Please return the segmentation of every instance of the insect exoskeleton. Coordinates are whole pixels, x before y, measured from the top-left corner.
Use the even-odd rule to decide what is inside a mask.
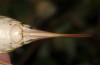
[[[0,53],[6,53],[19,47],[23,45],[23,43],[30,43],[28,42],[29,38],[23,38],[23,33],[24,35],[23,31],[26,31],[27,33],[27,29],[29,31],[30,30],[28,25],[23,25],[18,21],[14,20],[14,19],[3,16],[0,16]]]

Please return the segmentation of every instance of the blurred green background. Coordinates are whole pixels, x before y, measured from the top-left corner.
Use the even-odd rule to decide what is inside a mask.
[[[94,38],[63,38],[59,37],[59,38],[46,39],[33,42],[18,49],[10,53],[12,63],[15,65],[100,65],[100,32],[100,0],[0,0],[0,15],[7,16],[15,19],[21,21],[21,22],[29,25],[33,28],[35,28],[46,31],[58,33],[83,33],[94,34],[97,36]]]

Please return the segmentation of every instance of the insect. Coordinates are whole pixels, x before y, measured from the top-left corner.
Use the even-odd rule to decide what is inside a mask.
[[[23,24],[16,20],[5,16],[0,16],[0,53],[7,53],[15,49],[24,45],[25,44],[27,44],[33,41],[35,41],[41,39],[55,37],[61,37],[59,36],[66,37],[92,37],[91,33],[90,35],[88,34],[59,34],[47,32],[35,29],[30,29],[30,26],[25,24]]]

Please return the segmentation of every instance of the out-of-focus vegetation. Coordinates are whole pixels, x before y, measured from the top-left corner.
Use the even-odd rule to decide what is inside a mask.
[[[94,38],[56,38],[40,40],[24,46],[10,53],[11,59],[13,64],[16,65],[100,65],[100,0],[0,0],[0,15],[8,16],[18,20],[26,24],[28,24],[32,26],[33,28],[37,28],[43,30],[51,32],[62,33],[83,33],[94,34],[97,36]]]

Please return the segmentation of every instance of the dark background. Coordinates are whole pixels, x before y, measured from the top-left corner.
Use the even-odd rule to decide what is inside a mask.
[[[20,21],[31,26],[31,27],[46,31],[58,33],[83,33],[94,34],[97,36],[93,38],[60,38],[62,37],[49,39],[40,40],[24,46],[10,53],[12,63],[15,65],[100,65],[100,25],[100,0],[0,0],[0,15],[2,15],[10,17]]]

